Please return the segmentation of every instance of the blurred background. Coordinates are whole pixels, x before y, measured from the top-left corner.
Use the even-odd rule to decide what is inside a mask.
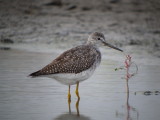
[[[20,43],[31,44],[35,43],[50,44],[58,44],[58,47],[65,47],[67,43],[71,47],[72,47],[85,41],[90,33],[95,31],[99,31],[105,34],[106,38],[109,42],[121,47],[122,46],[128,46],[126,45],[141,47],[146,51],[160,58],[160,51],[159,53],[160,45],[160,22],[160,0],[96,0],[38,0],[13,0],[0,0],[0,38],[1,44],[6,43],[11,43],[15,44]],[[3,45],[1,45],[1,49],[3,49]]]
[[[159,120],[160,116],[159,112],[160,110],[160,52],[160,0],[0,0],[0,120],[77,120],[126,120]],[[102,46],[100,49],[102,53],[102,61],[100,66],[91,78],[81,83],[79,89],[81,100],[77,102],[77,98],[75,94],[75,86],[71,87],[72,102],[69,108],[67,100],[67,94],[68,86],[61,85],[54,80],[47,78],[32,78],[26,77],[31,73],[43,67],[49,63],[64,51],[75,46],[85,43],[89,34],[96,31],[104,33],[107,41],[112,44],[123,50],[132,57],[132,61],[136,64],[131,65],[129,72],[135,71],[135,65],[138,65],[138,73],[129,80],[129,94],[126,93],[126,83],[125,78],[126,72],[124,69],[115,71],[115,69],[124,66],[124,62],[126,58],[124,54]],[[78,105],[75,107],[76,102]]]

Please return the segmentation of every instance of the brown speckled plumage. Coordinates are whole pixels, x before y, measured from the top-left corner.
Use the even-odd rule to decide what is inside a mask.
[[[31,74],[30,76],[37,77],[35,76],[45,75],[61,73],[74,73],[76,74],[86,70],[90,68],[97,60],[97,59],[101,60],[101,53],[97,50],[98,49],[89,45],[81,45],[66,51],[63,53],[49,64],[40,70]]]

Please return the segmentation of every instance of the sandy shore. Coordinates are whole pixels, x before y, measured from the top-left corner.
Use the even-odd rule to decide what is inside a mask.
[[[89,0],[91,1],[81,0],[77,1],[73,0],[64,0],[60,1],[52,0],[24,0],[0,0],[0,34],[1,48],[4,44],[8,43],[13,44],[9,46],[17,44],[25,44],[29,45],[37,43],[46,45],[55,44],[61,47],[69,46],[71,47],[80,44],[84,43],[90,33],[95,31],[99,31],[104,33],[108,41],[120,47],[131,46],[137,46],[136,49],[140,48],[160,58],[160,22],[160,0],[147,0],[149,1],[141,0]]]

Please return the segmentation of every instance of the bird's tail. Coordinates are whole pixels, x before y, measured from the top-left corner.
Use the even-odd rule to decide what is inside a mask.
[[[40,70],[35,72],[34,72],[27,76],[33,77],[37,77],[41,75],[40,72],[41,74]]]

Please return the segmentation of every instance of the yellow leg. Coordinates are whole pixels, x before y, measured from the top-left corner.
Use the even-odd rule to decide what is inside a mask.
[[[71,113],[71,106],[70,108],[71,98],[70,90],[70,86],[69,84],[68,95],[68,103],[69,113]]]
[[[68,101],[70,104],[71,101],[71,97],[70,90],[70,86],[69,84],[68,95]]]
[[[79,103],[80,99],[78,97],[76,104],[77,116],[80,116],[79,109]]]
[[[79,82],[77,82],[76,91],[75,92],[78,98],[79,100],[80,98],[78,90],[79,86]]]

